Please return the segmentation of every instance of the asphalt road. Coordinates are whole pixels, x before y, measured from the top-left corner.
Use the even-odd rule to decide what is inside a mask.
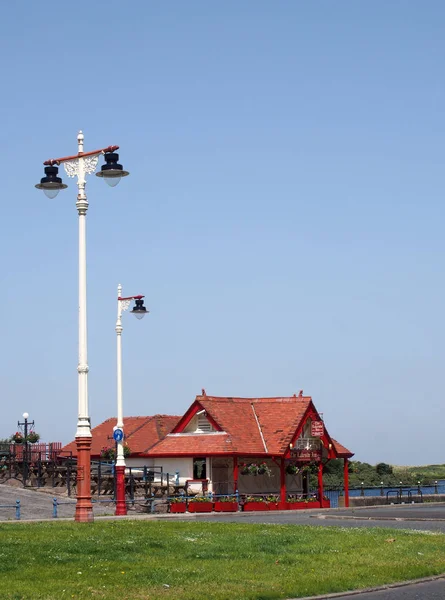
[[[403,505],[378,508],[330,509],[321,511],[317,509],[301,511],[285,511],[237,513],[232,513],[204,515],[193,515],[181,516],[181,518],[190,520],[200,518],[204,518],[219,522],[237,522],[241,521],[252,523],[302,524],[315,526],[358,527],[382,527],[396,529],[409,529],[439,531],[445,533],[445,503],[434,505]]]
[[[360,593],[355,592],[347,595],[335,595],[311,597],[310,600],[320,600],[329,598],[329,600],[398,600],[444,600],[445,596],[445,579],[441,578],[433,581],[411,584],[368,592]],[[290,599],[292,600],[309,600],[310,599],[299,599]]]

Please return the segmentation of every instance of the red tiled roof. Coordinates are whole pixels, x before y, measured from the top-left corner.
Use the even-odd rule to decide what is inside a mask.
[[[133,454],[142,453],[146,453],[151,447],[164,438],[166,434],[170,432],[176,424],[180,418],[179,416],[165,415],[154,415],[156,416],[124,417],[124,423],[125,439]],[[116,417],[108,419],[92,429],[92,438],[91,457],[99,457],[102,447],[106,446],[110,446],[114,444],[112,437],[113,432],[113,428],[116,424]],[[62,448],[63,452],[71,451],[74,457],[77,453],[75,441]]]
[[[236,453],[231,435],[223,433],[213,433],[208,434],[204,433],[196,434],[171,434],[166,437],[155,446],[149,454],[152,456],[184,456],[209,455],[231,454]]]
[[[308,413],[319,418],[310,396],[261,398],[214,397],[204,394],[198,396],[183,416],[156,415],[149,417],[124,417],[126,440],[133,456],[137,454],[158,457],[166,456],[227,455],[284,456],[289,449],[289,445],[304,423]],[[105,421],[92,430],[92,457],[98,457],[102,447],[113,443],[112,434],[116,419],[112,418]],[[208,418],[220,432],[214,433],[182,433],[192,417],[202,409],[206,411]],[[333,448],[337,456],[346,458],[354,455],[337,441],[332,439]],[[75,441],[61,449],[76,454]]]
[[[169,435],[152,449],[149,455],[190,455],[199,453],[212,454],[229,453],[263,455],[284,455],[296,430],[311,403],[310,397],[239,398],[227,397],[217,397],[202,395],[195,398],[196,409],[202,407],[227,436],[216,434],[195,434]],[[182,418],[172,432],[181,432]]]
[[[337,454],[339,458],[349,458],[353,456],[354,454],[336,440],[332,438],[332,442],[334,446],[335,451]]]

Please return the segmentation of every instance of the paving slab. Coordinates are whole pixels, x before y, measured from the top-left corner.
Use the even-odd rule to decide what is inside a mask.
[[[0,484],[0,521],[16,521],[16,500],[20,500],[20,520],[39,520],[53,518],[53,499],[57,494],[19,487],[14,487],[4,484]],[[57,510],[58,517],[63,518],[74,518],[76,498],[70,498],[66,496],[57,495],[59,504]],[[114,503],[106,502],[103,503],[93,504],[93,514],[98,516],[101,515],[109,515],[114,513]]]

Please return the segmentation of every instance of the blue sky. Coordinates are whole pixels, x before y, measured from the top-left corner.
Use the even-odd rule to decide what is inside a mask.
[[[0,438],[12,434],[23,412],[28,411],[45,441],[73,439],[77,417],[77,221],[75,183],[65,178],[70,187],[52,201],[35,189],[45,159],[76,153],[76,131],[84,130],[86,151],[118,143],[122,165],[132,174],[113,190],[91,175],[88,180],[88,308],[90,410],[93,426],[116,414],[115,357],[116,286],[122,282],[125,295],[144,293],[151,314],[139,323],[127,313],[124,317],[124,414],[182,414],[203,386],[212,395],[247,396],[291,395],[303,388],[323,413],[328,430],[363,461],[413,464],[445,462],[443,441],[444,303],[444,242],[445,6],[441,1],[308,2],[255,0],[215,2],[80,1],[74,6],[9,3],[3,7],[0,25],[0,58],[4,85],[1,97],[3,162],[2,203],[2,345],[0,363],[3,396]]]

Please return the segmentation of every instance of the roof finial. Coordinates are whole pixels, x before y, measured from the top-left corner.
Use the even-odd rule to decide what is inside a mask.
[[[203,387],[202,390],[202,394],[200,395],[204,396],[208,395],[206,393],[206,391]]]
[[[303,397],[303,390],[300,390],[299,393],[299,397]]]

